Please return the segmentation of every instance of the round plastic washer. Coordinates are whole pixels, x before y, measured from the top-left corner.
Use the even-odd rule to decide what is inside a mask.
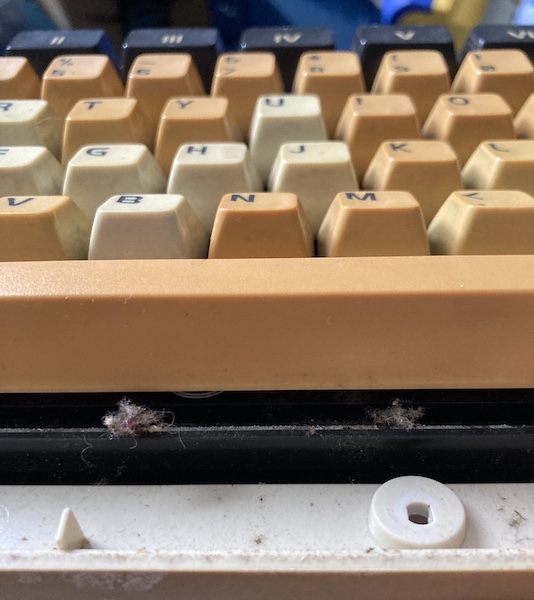
[[[456,548],[462,545],[465,535],[466,520],[464,507],[458,497],[446,486],[432,479],[415,476],[406,476],[389,480],[377,489],[372,499],[369,514],[369,528],[376,542],[384,549],[407,549]]]

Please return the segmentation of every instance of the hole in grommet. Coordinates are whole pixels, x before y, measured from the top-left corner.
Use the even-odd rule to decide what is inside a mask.
[[[430,505],[425,503],[412,503],[407,506],[407,512],[409,521],[416,524],[423,525],[427,525],[433,521],[433,517],[432,510]]]

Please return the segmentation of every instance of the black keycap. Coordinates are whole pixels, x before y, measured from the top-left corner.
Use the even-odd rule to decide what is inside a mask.
[[[131,30],[123,43],[122,60],[122,68],[124,77],[126,77],[133,61],[139,54],[152,53],[183,52],[188,53],[192,56],[203,82],[207,92],[209,92],[214,69],[218,54],[223,51],[222,42],[218,30],[213,28],[155,28]]]
[[[40,77],[53,59],[58,56],[68,54],[107,54],[118,71],[120,67],[118,57],[106,33],[102,30],[48,30],[46,31],[27,31],[21,32],[14,37],[6,47],[6,56],[25,56]]]
[[[298,28],[294,27],[248,28],[242,33],[239,46],[242,51],[256,52],[267,51],[275,54],[284,83],[286,91],[291,91],[294,76],[301,53],[312,51],[331,50],[335,48],[333,32],[327,28],[311,27]]]
[[[456,71],[456,64],[454,47],[452,37],[446,27],[440,26],[400,26],[366,26],[359,28],[355,36],[354,49],[360,57],[367,88],[371,89],[373,81],[383,56],[386,52],[394,50],[436,50],[442,53],[447,63],[452,81]]]
[[[530,26],[512,25],[480,25],[474,27],[469,34],[461,54],[462,60],[469,51],[487,49],[520,49],[524,51],[531,60],[534,60],[534,27]]]

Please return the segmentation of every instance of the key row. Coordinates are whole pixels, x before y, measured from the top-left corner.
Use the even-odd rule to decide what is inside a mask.
[[[211,231],[218,203],[223,194],[267,191],[296,193],[315,236],[334,195],[345,190],[356,190],[360,187],[353,168],[348,147],[340,141],[287,143],[279,147],[266,187],[260,177],[246,145],[242,143],[185,144],[177,152],[167,181],[151,153],[141,144],[84,147],[72,159],[65,170],[45,147],[14,147],[0,148],[0,196],[39,195],[64,195],[73,199],[89,219],[93,219],[98,207],[111,196],[127,193],[144,194],[179,194],[186,197],[207,231]],[[417,140],[398,140],[381,143],[363,178],[362,187],[366,190],[404,190],[412,193],[421,207],[427,226],[447,196],[458,189],[504,189],[517,190],[534,195],[534,140],[503,140],[482,142],[460,172],[457,156],[446,142]]]
[[[0,57],[0,97],[7,100],[40,98],[48,101],[55,114],[63,120],[78,101],[85,99],[124,96],[136,99],[153,135],[162,111],[170,97],[205,95],[205,90],[190,54],[170,53],[166,54],[147,54],[137,57],[130,70],[125,89],[108,57],[96,55],[64,55],[53,60],[44,73],[42,84],[26,59],[18,57]],[[462,94],[488,92],[501,94],[515,114],[534,90],[534,67],[524,53],[518,50],[491,50],[469,53],[453,80],[440,51],[392,51],[384,55],[373,84],[368,88],[372,93],[387,94],[405,93],[412,97],[420,125],[424,122],[437,98],[444,93]],[[284,89],[275,57],[273,53],[236,53],[219,55],[211,86],[211,95],[228,97],[234,120],[246,136],[255,102],[260,94],[281,94]],[[343,106],[350,94],[366,92],[359,58],[351,52],[314,52],[301,54],[291,90],[298,94],[317,94],[321,100],[327,129],[332,137]]]
[[[125,39],[120,60],[103,30],[26,31],[16,35],[6,47],[7,56],[24,56],[29,59],[36,72],[41,75],[51,60],[60,55],[101,53],[109,56],[116,68],[125,77],[139,54],[171,52],[188,52],[193,56],[205,86],[209,86],[217,57],[224,50],[221,37],[215,28],[157,28],[132,30]],[[396,26],[366,26],[358,29],[354,39],[353,49],[361,58],[366,84],[370,88],[381,59],[388,51],[409,50],[437,50],[443,55],[452,75],[456,70],[456,58],[452,37],[444,26]],[[329,29],[315,27],[269,27],[246,29],[242,34],[239,47],[242,52],[268,51],[275,54],[280,65],[287,92],[289,91],[300,55],[305,52],[331,50],[335,48],[334,37]],[[468,52],[496,48],[517,48],[522,50],[530,57],[534,57],[534,28],[528,26],[484,25],[473,28],[459,57],[459,63]]]
[[[185,198],[180,195],[131,194],[111,197],[99,207],[93,224],[70,198],[62,196],[13,196],[0,198],[0,261],[85,259],[168,259],[229,258],[287,258],[310,257],[314,255],[313,236],[297,196],[290,193],[236,193],[223,196],[217,208],[211,237]],[[445,201],[426,231],[420,205],[410,193],[395,191],[355,191],[338,193],[330,205],[317,235],[317,256],[414,256],[434,254],[534,254],[534,198],[520,191],[454,191]]]
[[[14,100],[0,101],[0,146],[45,145],[65,166],[79,149],[87,145],[123,143],[142,143],[152,151],[165,176],[169,174],[176,153],[181,145],[189,143],[243,141],[243,137],[232,116],[227,97],[177,97],[168,101],[159,120],[155,142],[136,99],[112,98],[81,100],[70,112],[65,122],[56,118],[45,100]],[[499,94],[440,95],[421,129],[419,125],[416,109],[409,96],[401,94],[367,95],[351,95],[345,104],[333,138],[347,143],[358,179],[362,180],[381,143],[391,139],[418,139],[441,140],[451,145],[462,167],[479,144],[486,139],[534,139],[534,94],[530,95],[514,119],[509,106]],[[327,140],[329,136],[325,126],[320,99],[314,95],[268,95],[257,98],[252,118],[248,139],[253,160],[263,182],[267,182],[272,165],[281,144],[291,141]]]

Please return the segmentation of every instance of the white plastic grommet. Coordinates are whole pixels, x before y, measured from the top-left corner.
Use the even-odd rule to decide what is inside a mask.
[[[446,486],[429,478],[414,476],[406,476],[390,480],[380,486],[372,498],[369,515],[369,528],[376,542],[385,549],[457,548],[462,544],[465,536],[465,528],[466,520],[464,507],[458,497]]]

